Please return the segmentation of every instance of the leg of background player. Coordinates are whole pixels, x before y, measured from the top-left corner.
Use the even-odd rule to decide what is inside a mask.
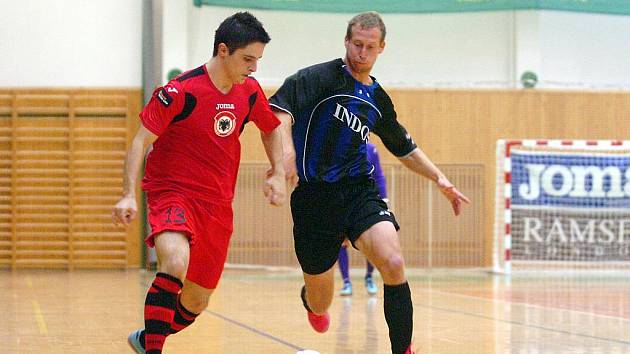
[[[352,295],[352,286],[351,281],[349,275],[349,263],[347,247],[344,243],[340,249],[338,259],[338,264],[339,268],[343,281],[343,286],[339,295],[346,296]]]

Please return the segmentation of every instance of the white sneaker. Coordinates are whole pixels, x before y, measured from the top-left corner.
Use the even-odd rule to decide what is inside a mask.
[[[348,296],[352,295],[352,284],[349,282],[344,282],[343,288],[341,289],[340,294],[342,296]]]
[[[366,277],[365,280],[365,286],[368,294],[370,295],[374,295],[377,293],[378,289],[372,278],[373,277]]]
[[[141,335],[144,329],[138,329],[130,334],[128,337],[128,344],[134,349],[136,353],[143,354],[147,353],[146,352],[141,342]]]

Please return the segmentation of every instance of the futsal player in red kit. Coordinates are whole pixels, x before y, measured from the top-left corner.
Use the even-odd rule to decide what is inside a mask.
[[[150,247],[155,247],[159,262],[158,272],[147,294],[144,309],[144,328],[131,333],[127,341],[137,353],[161,353],[166,337],[188,327],[208,305],[209,298],[216,287],[222,272],[233,227],[232,203],[240,158],[240,135],[246,123],[253,122],[261,132],[261,138],[271,165],[264,187],[265,196],[272,205],[282,205],[286,195],[279,121],[270,110],[268,102],[257,81],[249,75],[256,71],[258,62],[270,38],[259,21],[251,14],[242,12],[225,19],[215,32],[213,56],[206,64],[182,74],[154,91],[152,98],[140,114],[141,124],[126,157],[123,196],[113,209],[113,222],[128,224],[137,214],[135,187],[146,147],[153,141],[153,150],[148,154],[142,186],[147,195],[148,213],[151,233],[145,240]]]

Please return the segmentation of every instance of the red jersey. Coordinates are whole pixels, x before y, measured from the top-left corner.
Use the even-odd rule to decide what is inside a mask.
[[[231,202],[233,198],[241,151],[239,136],[247,122],[253,121],[259,129],[266,133],[272,132],[280,123],[270,109],[267,99],[257,81],[250,77],[242,84],[235,84],[229,93],[223,94],[214,86],[207,72],[206,66],[202,65],[175,78],[166,85],[155,90],[151,99],[140,114],[142,124],[150,131],[158,136],[147,159],[145,175],[142,181],[142,188],[146,191],[177,191],[184,195],[211,201]]]

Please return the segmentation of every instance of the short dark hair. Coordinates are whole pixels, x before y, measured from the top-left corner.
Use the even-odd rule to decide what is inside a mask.
[[[267,44],[271,39],[261,23],[249,12],[239,12],[223,20],[215,32],[213,57],[217,55],[219,43],[224,43],[228,48],[230,54],[236,50],[245,47],[254,42],[258,42]]]
[[[347,27],[347,31],[345,39],[349,41],[352,37],[352,27],[356,25],[363,29],[379,28],[381,35],[381,42],[385,40],[386,32],[386,27],[381,17],[377,12],[373,11],[361,13],[352,18],[349,22]]]

